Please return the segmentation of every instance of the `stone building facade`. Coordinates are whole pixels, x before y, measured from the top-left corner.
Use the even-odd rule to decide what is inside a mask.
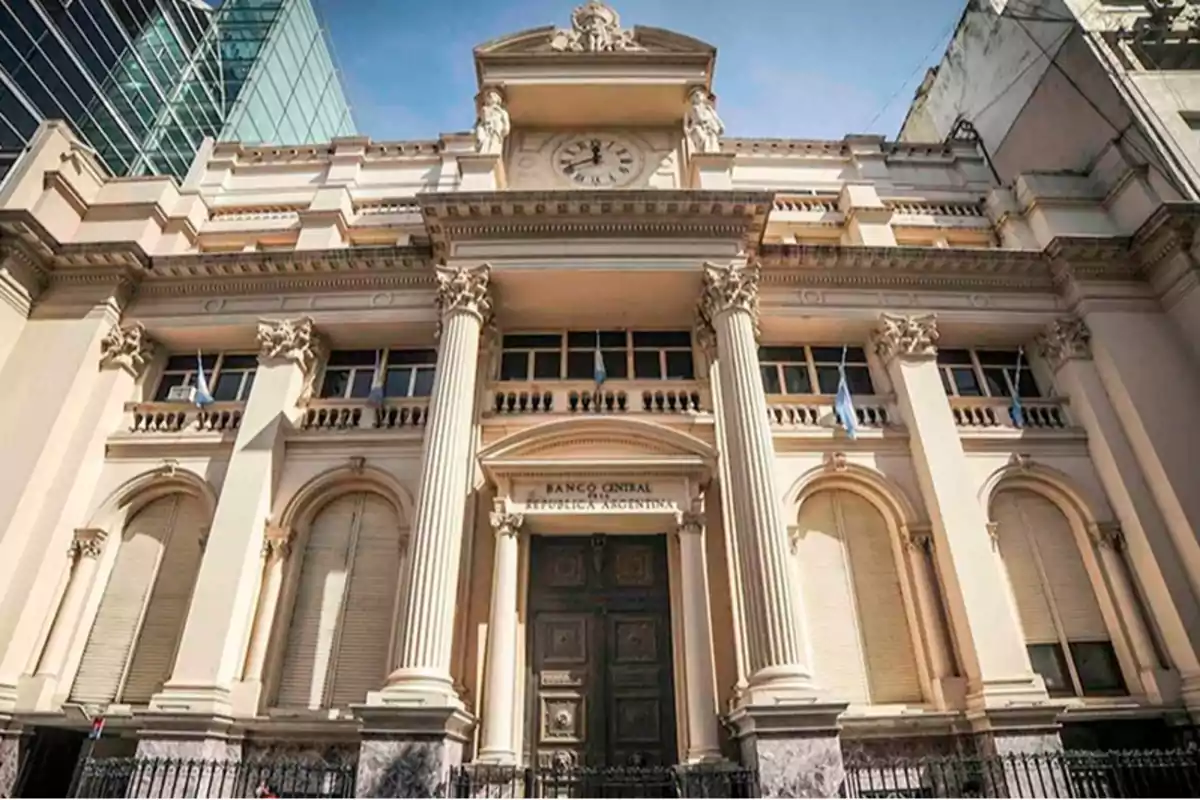
[[[609,6],[589,1],[566,26],[531,29],[476,48],[480,111],[474,131],[407,143],[341,138],[321,146],[252,147],[220,142],[202,154],[187,178],[105,179],[63,125],[46,124],[0,196],[4,303],[0,308],[0,643],[0,717],[4,752],[105,717],[97,754],[357,759],[360,792],[388,793],[413,764],[623,765],[737,761],[759,768],[768,794],[829,794],[846,754],[1057,749],[1078,732],[1136,731],[1144,742],[1200,711],[1200,496],[1194,485],[1200,357],[1192,206],[1155,200],[1146,171],[1132,166],[1090,195],[1065,176],[1028,174],[1001,188],[972,144],[898,144],[860,135],[829,142],[726,137],[711,91],[715,48],[672,31],[624,26]],[[854,415],[834,410],[841,381]]]

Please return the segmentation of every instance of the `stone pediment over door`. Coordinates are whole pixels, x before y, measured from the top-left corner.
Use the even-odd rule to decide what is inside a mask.
[[[585,55],[556,49],[556,44],[562,40],[562,29],[552,25],[530,29],[496,38],[476,47],[475,52],[477,57],[504,55],[552,54],[562,57]],[[715,47],[695,38],[672,31],[655,27],[635,26],[630,31],[630,40],[635,47],[623,52],[650,54],[681,54],[711,56],[715,55]]]

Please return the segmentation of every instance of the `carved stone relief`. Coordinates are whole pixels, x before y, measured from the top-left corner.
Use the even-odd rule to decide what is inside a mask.
[[[125,327],[114,325],[101,341],[100,369],[116,368],[123,369],[135,378],[139,377],[154,356],[156,345],[147,333],[143,324],[139,322]]]
[[[911,315],[899,315],[884,313],[880,317],[874,336],[875,348],[878,355],[886,362],[898,357],[904,359],[924,359],[936,357],[939,334],[935,314]]]
[[[590,53],[643,51],[643,47],[637,43],[634,32],[621,28],[619,15],[615,10],[599,0],[589,0],[584,4],[575,8],[571,17],[572,29],[561,29],[556,31],[551,42],[551,49],[560,52],[583,52]]]
[[[1079,317],[1069,317],[1055,320],[1037,337],[1036,344],[1041,355],[1048,363],[1055,372],[1070,359],[1091,359],[1090,332],[1085,322]]]

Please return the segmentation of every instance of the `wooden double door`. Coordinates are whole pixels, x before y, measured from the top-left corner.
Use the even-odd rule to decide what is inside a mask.
[[[544,768],[662,766],[677,763],[666,536],[596,535],[560,537],[533,536],[531,546],[528,641],[530,673],[529,762]]]

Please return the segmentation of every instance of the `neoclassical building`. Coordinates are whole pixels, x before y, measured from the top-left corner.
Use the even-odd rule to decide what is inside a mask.
[[[739,762],[759,769],[767,794],[830,794],[845,756],[1038,751],[1066,746],[1162,742],[1200,710],[1200,496],[1194,476],[1200,445],[1200,301],[1193,250],[1197,211],[1171,197],[1152,169],[1111,156],[1092,174],[1028,174],[999,187],[973,143],[899,144],[864,135],[836,141],[735,139],[725,134],[711,90],[716,49],[676,32],[623,25],[611,7],[589,1],[564,26],[536,28],[476,47],[480,110],[474,131],[399,143],[345,137],[320,146],[205,145],[186,178],[110,178],[61,124],[46,124],[0,191],[0,471],[0,753],[33,746],[69,773],[91,718],[106,720],[93,756],[354,759],[361,793],[383,793],[404,759],[550,767]],[[835,410],[843,382],[854,411]]]

